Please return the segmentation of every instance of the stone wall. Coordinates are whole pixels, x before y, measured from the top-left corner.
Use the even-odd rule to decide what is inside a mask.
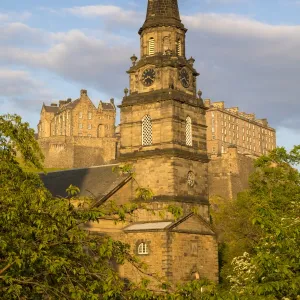
[[[80,137],[72,137],[58,136],[38,140],[40,146],[45,156],[44,166],[47,168],[62,168],[62,169],[87,167],[105,164],[110,162],[116,159],[116,142],[115,138],[102,138]]]
[[[195,280],[198,275],[200,279],[206,278],[214,281],[218,281],[218,253],[217,244],[215,236],[194,234],[190,233],[177,233],[175,232],[171,234],[172,242],[172,274],[174,282]]]
[[[216,196],[220,196],[225,199],[232,199],[236,198],[237,194],[245,189],[247,189],[249,185],[248,182],[250,174],[254,171],[254,158],[238,153],[236,148],[228,148],[228,152],[223,154],[219,156],[215,155],[216,156],[212,155],[209,164],[208,172],[209,176],[208,183],[209,181],[209,193],[210,197]]]

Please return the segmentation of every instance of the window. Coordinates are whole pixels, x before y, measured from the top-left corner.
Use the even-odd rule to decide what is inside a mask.
[[[216,137],[213,135],[212,138],[214,141]]]
[[[146,115],[142,120],[142,144],[143,146],[147,146],[152,145],[152,124],[151,117],[148,115]]]
[[[66,117],[67,121],[69,118],[69,112],[67,112]]]
[[[148,247],[146,243],[141,243],[140,245],[139,243],[138,250],[138,254],[141,255],[145,255],[149,254]]]
[[[212,133],[216,132],[215,131],[215,128],[213,126],[212,128]]]
[[[192,122],[190,117],[187,117],[186,120],[186,145],[188,146],[192,146]]]
[[[79,112],[79,118],[82,119],[83,117],[83,113],[81,112]]]
[[[176,47],[176,51],[178,56],[182,56],[182,43],[180,39],[178,39],[177,42]]]
[[[83,124],[81,122],[79,125],[79,129],[83,129]]]
[[[91,120],[92,118],[92,113],[90,111],[88,114],[88,119]]]
[[[155,53],[155,42],[154,38],[150,38],[149,41],[149,52],[148,50],[149,55],[154,55]]]
[[[92,124],[88,124],[88,129],[91,130],[92,128]]]

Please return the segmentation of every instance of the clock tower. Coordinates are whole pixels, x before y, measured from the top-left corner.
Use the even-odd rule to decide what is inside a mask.
[[[132,65],[128,71],[130,82],[129,90],[125,88],[125,96],[120,106],[121,112],[121,133],[120,156],[121,161],[133,164],[135,169],[137,182],[142,186],[150,188],[154,194],[153,203],[159,204],[174,203],[183,207],[186,213],[196,206],[204,219],[209,222],[208,183],[206,137],[205,107],[201,98],[201,92],[196,90],[196,79],[199,74],[194,67],[195,60],[186,58],[186,29],[180,19],[177,0],[148,0],[148,5],[146,19],[139,31],[140,39],[140,60],[134,54],[131,58]]]

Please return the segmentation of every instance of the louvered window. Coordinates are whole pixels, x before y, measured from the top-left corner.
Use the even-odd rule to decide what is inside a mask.
[[[177,46],[176,44],[177,51],[176,51],[178,56],[182,56],[182,43],[180,39],[177,41]]]
[[[149,55],[154,55],[155,53],[155,42],[154,38],[150,38],[149,41]]]
[[[142,144],[143,146],[147,146],[152,145],[152,124],[151,117],[148,115],[146,115],[142,120]]]
[[[190,117],[187,117],[186,120],[186,145],[188,146],[192,146],[192,122]]]

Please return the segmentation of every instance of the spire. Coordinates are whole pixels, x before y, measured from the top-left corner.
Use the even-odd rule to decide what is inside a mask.
[[[167,26],[171,26],[181,28],[186,30],[180,19],[178,4],[178,0],[148,0],[148,4],[146,20],[144,24],[140,30],[139,29],[139,34],[141,34],[143,30],[150,27]]]

